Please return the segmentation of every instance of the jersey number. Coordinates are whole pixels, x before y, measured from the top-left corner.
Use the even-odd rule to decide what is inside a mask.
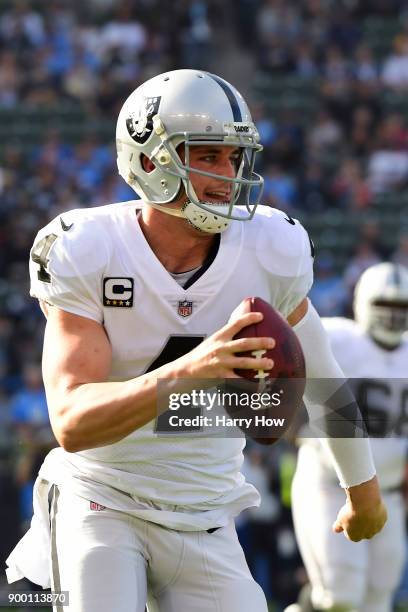
[[[148,368],[145,373],[147,373],[181,357],[189,352],[199,345],[204,340],[205,336],[201,335],[191,336],[170,336],[161,352]],[[156,420],[155,429],[156,432],[175,432],[174,427],[169,426],[169,418],[170,411],[166,411],[159,416]],[[191,418],[201,415],[201,407],[183,406],[177,410],[177,415],[182,418]],[[184,431],[192,432],[193,431],[200,431],[201,427],[187,427],[184,429],[181,427],[177,427],[177,433]]]
[[[40,241],[35,244],[31,252],[31,258],[35,263],[39,265],[39,269],[37,273],[37,276],[40,281],[48,283],[51,283],[51,277],[47,270],[47,266],[49,261],[48,256],[50,250],[57,237],[58,236],[54,234],[50,234],[41,239]]]
[[[361,411],[367,430],[369,437],[378,437],[401,436],[408,423],[408,389],[404,388],[401,393],[399,399],[399,417],[395,419],[389,411],[374,404],[372,399],[373,395],[381,395],[387,398],[391,398],[393,394],[392,389],[386,382],[370,380],[363,380],[358,383],[356,391],[356,399]],[[398,401],[397,399],[392,401]]]

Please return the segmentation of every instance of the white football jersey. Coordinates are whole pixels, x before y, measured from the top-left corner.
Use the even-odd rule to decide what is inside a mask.
[[[30,263],[31,295],[69,312],[93,319],[104,326],[112,347],[111,381],[124,381],[138,376],[186,353],[226,323],[231,313],[246,296],[259,296],[266,300],[286,317],[308,293],[312,283],[312,257],[309,237],[301,225],[281,212],[262,206],[250,222],[235,221],[222,235],[217,255],[203,275],[187,289],[182,288],[155,256],[141,230],[136,216],[141,202],[135,201],[94,208],[74,210],[56,218],[38,233],[32,250]],[[207,438],[200,442],[200,434],[169,438],[157,435],[152,422],[116,443],[76,453],[55,449],[47,458],[40,474],[53,481],[64,479],[79,494],[102,504],[133,512],[138,516],[178,529],[202,529],[225,523],[244,508],[258,503],[258,494],[240,473],[244,440],[239,438]]]
[[[384,350],[365,332],[353,320],[336,317],[322,319],[335,357],[347,378],[351,379],[353,391],[363,414],[368,423],[374,459],[380,484],[385,489],[396,487],[402,483],[408,447],[408,441],[406,435],[408,423],[408,379],[407,375],[408,353],[408,340],[404,339],[401,345],[392,351]],[[332,471],[322,453],[318,453],[326,467]]]

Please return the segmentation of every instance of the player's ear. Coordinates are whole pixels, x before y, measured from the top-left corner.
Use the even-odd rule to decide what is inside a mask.
[[[140,158],[142,167],[145,172],[148,173],[152,172],[155,168],[156,167],[154,163],[143,153],[142,153]]]

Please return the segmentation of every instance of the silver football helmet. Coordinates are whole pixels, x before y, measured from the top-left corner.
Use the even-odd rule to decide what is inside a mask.
[[[262,150],[258,132],[253,122],[245,100],[233,86],[219,77],[203,71],[186,69],[168,72],[150,79],[135,90],[124,103],[118,118],[116,135],[118,172],[147,204],[173,215],[186,218],[195,227],[206,232],[217,233],[227,228],[232,219],[251,220],[262,194],[263,180],[254,170],[256,153]],[[229,184],[231,196],[228,202],[212,203],[199,200],[191,182],[190,149],[195,145],[227,145],[241,148],[241,154],[235,178],[194,169],[194,173],[216,178]],[[179,198],[183,186],[188,199],[180,211],[165,205]],[[152,171],[146,172],[141,161],[144,153],[155,165]],[[177,148],[184,142],[184,162],[180,157]]]
[[[404,333],[408,328],[408,270],[400,264],[386,263],[381,263],[368,268],[361,276],[356,286],[354,296],[354,311],[356,321],[378,342],[392,348],[399,344]]]

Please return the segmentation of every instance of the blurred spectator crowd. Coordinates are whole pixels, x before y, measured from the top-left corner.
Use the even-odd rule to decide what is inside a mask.
[[[387,258],[408,265],[408,107],[405,100],[408,89],[408,3],[404,0],[185,0],[174,2],[166,0],[89,0],[85,2],[62,0],[3,0],[0,7],[0,497],[15,501],[20,510],[2,518],[10,524],[22,524],[30,516],[30,488],[41,458],[53,443],[46,416],[46,407],[39,369],[44,321],[36,302],[28,297],[28,254],[37,230],[57,214],[73,208],[133,199],[135,195],[117,175],[114,146],[114,120],[123,101],[136,86],[153,75],[169,69],[189,67],[219,71],[219,62],[231,57],[225,77],[238,86],[248,98],[265,148],[259,170],[265,175],[265,204],[278,207],[301,219],[317,243],[316,280],[311,296],[322,316],[351,315],[351,293],[361,272],[370,265]],[[242,519],[241,537],[247,541],[250,564],[268,593],[285,605],[294,596],[278,592],[297,573],[299,585],[304,579],[290,527],[287,473],[291,473],[291,452],[284,449],[265,457],[254,449],[248,454],[246,469],[264,492],[264,507],[256,517]],[[270,583],[272,558],[289,559],[274,586]],[[47,119],[63,111],[68,117],[82,117],[70,137],[66,122]],[[272,524],[278,527],[267,558],[261,553],[265,534]],[[4,537],[0,560],[17,539],[11,529],[10,541]],[[242,75],[241,58],[251,69]],[[101,132],[92,125],[105,126]]]

